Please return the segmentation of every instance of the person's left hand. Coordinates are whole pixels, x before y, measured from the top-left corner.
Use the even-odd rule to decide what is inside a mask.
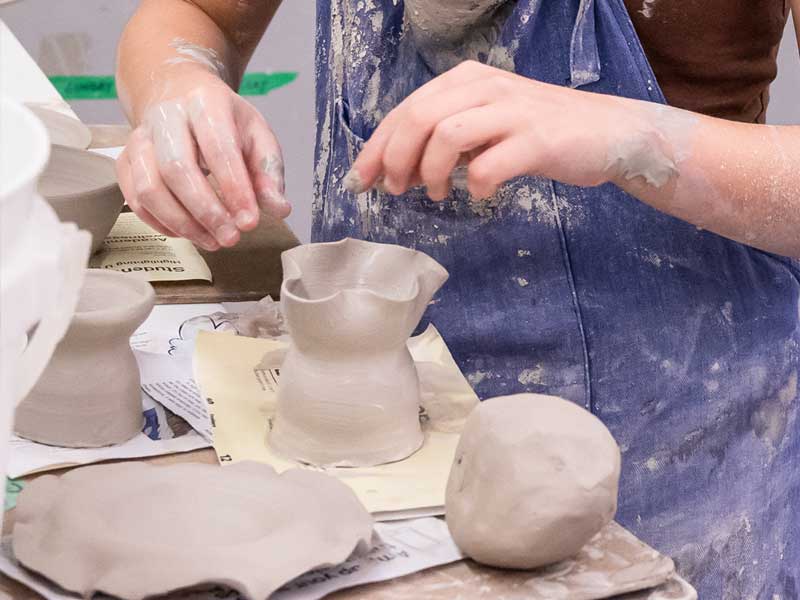
[[[620,144],[640,144],[662,146],[665,141],[653,125],[648,103],[546,84],[478,63],[465,62],[421,87],[390,112],[377,128],[357,158],[347,179],[350,191],[363,191],[377,184],[393,195],[403,194],[409,187],[424,184],[431,200],[443,200],[451,190],[450,174],[458,164],[468,163],[468,189],[474,198],[488,198],[507,180],[520,175],[538,175],[573,185],[594,186],[626,176],[624,161],[614,160]],[[670,148],[660,148],[667,155]]]

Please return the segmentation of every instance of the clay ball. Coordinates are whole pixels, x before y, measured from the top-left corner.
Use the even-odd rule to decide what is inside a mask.
[[[459,442],[446,490],[446,519],[453,538],[461,550],[476,561],[501,568],[532,569],[571,558],[597,533],[612,520],[616,512],[621,459],[618,445],[602,422],[580,406],[560,398],[536,394],[521,394],[490,399],[483,402],[470,414]]]

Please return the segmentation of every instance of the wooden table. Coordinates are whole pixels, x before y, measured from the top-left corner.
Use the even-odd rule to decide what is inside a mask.
[[[281,253],[300,244],[298,239],[285,223],[272,221],[263,218],[256,229],[243,235],[239,244],[233,248],[224,248],[214,252],[198,249],[212,271],[213,283],[201,281],[177,282],[154,282],[158,304],[182,304],[245,301],[257,301],[268,295],[278,300],[282,280]]]
[[[204,254],[214,277],[214,284],[190,282],[182,283],[156,284],[158,301],[162,303],[185,303],[257,300],[268,294],[278,297],[282,274],[280,266],[280,252],[298,244],[297,238],[284,224],[267,222],[246,236],[237,248]],[[490,599],[521,600],[528,597],[526,582],[530,577],[528,573],[493,569],[476,564],[471,561],[461,561],[445,566],[431,569],[394,580],[338,592],[330,597],[335,600],[398,600],[426,598],[448,600],[463,599]],[[184,462],[217,463],[216,456],[211,448],[182,454],[142,459],[151,464],[163,465]],[[8,593],[16,600],[31,600],[40,598],[38,594],[0,574],[0,592]],[[10,534],[14,524],[14,509],[6,514],[3,533]],[[624,600],[648,600],[648,594],[626,595]],[[673,595],[661,595],[658,600],[669,600]],[[30,481],[41,475],[34,475],[24,479]],[[681,600],[682,596],[674,596],[676,600]]]
[[[434,568],[389,581],[371,584],[338,592],[327,597],[333,600],[471,600],[475,599],[498,600],[523,600],[530,597],[526,583],[530,578],[530,574],[523,571],[513,571],[494,569],[477,564],[469,560]],[[187,462],[217,464],[216,454],[210,448],[187,453],[143,459],[147,463],[155,465],[166,465]],[[16,600],[40,600],[40,596],[0,573],[0,592],[5,592]],[[614,600],[690,600],[685,596],[664,592],[656,597],[646,592],[619,596]],[[10,534],[13,528],[15,510],[6,513],[3,529],[4,536]],[[29,482],[43,475],[33,475],[23,480]]]
[[[201,252],[211,268],[214,284],[191,282],[155,284],[159,302],[166,304],[258,300],[267,295],[278,298],[282,274],[280,263],[280,253],[300,243],[292,232],[284,223],[263,222],[257,229],[244,236],[237,248],[221,250],[215,253]],[[447,600],[484,598],[489,599],[521,600],[528,597],[525,583],[530,577],[529,573],[494,569],[466,560],[445,566],[431,569],[394,580],[342,591],[329,597],[335,600],[414,600],[427,598]],[[217,464],[216,456],[211,448],[182,454],[143,459],[147,463],[161,465],[189,462]],[[9,594],[16,600],[32,600],[40,598],[36,593],[0,574],[0,591]],[[3,529],[5,535],[10,534],[13,528],[15,510],[6,513]],[[624,600],[648,600],[648,593],[626,595]],[[23,479],[30,481],[42,475],[34,475]],[[659,599],[667,600],[673,596],[663,595]],[[119,143],[118,138],[108,143]]]

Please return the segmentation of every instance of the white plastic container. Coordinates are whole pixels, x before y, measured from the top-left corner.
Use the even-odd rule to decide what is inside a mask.
[[[45,126],[27,109],[13,101],[0,97],[0,403],[0,473],[5,473],[8,443],[14,407],[28,394],[47,364],[54,349],[68,327],[77,302],[89,254],[91,236],[70,223],[62,224],[52,209],[37,193],[37,181],[48,161],[50,145]]]

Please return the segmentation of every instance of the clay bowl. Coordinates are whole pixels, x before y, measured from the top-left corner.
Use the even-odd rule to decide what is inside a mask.
[[[26,106],[41,120],[48,132],[51,144],[81,149],[87,149],[92,141],[92,133],[89,128],[76,118],[39,104],[27,103]]]
[[[90,232],[92,236],[92,254],[99,250],[121,211],[124,199],[117,182],[114,159],[85,150],[53,145],[49,163],[39,181],[39,192],[55,211],[62,222],[75,222],[79,228]]]

